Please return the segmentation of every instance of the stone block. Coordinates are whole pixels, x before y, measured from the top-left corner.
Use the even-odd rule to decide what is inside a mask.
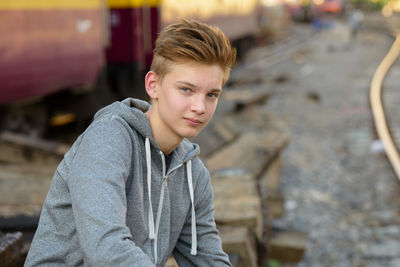
[[[270,191],[267,196],[265,200],[266,201],[262,200],[262,205],[266,207],[267,213],[267,218],[264,219],[266,220],[270,220],[283,217],[284,215],[285,210],[284,203],[285,202],[284,197],[280,191]]]
[[[7,233],[0,236],[0,266],[4,267],[9,266],[21,266],[24,260],[22,252],[23,248],[23,236],[21,232],[16,232],[12,233]]]
[[[200,157],[204,158],[210,155],[222,147],[233,141],[239,134],[239,130],[233,118],[229,118],[225,116],[222,119],[214,118],[200,134],[193,139],[193,142],[199,144],[201,148],[201,152]]]
[[[260,192],[262,198],[266,198],[268,194],[268,191],[278,191],[279,189],[279,185],[281,177],[282,167],[282,163],[280,155],[279,155],[274,159],[273,159],[267,168],[263,173],[260,178],[259,182]]]
[[[30,137],[12,133],[4,132],[0,134],[0,161],[9,163],[22,164],[51,165],[57,165],[62,160],[63,156],[70,147],[67,145]]]
[[[257,251],[255,239],[251,231],[247,227],[241,226],[236,227],[228,226],[219,226],[218,229],[220,233],[221,238],[224,251],[230,254],[235,254],[239,255],[239,259],[238,264],[236,261],[236,266],[257,267]]]
[[[258,178],[272,159],[278,155],[280,151],[287,143],[288,139],[279,131],[259,132],[252,131],[243,134],[233,142],[218,151],[206,159],[206,164],[210,171],[216,171],[222,169],[231,168],[233,167],[242,169],[251,175]]]
[[[214,199],[215,219],[216,223],[220,225],[239,226],[246,226],[254,232],[258,238],[262,238],[263,226],[263,222],[260,199],[257,195],[252,196],[244,196],[235,198],[227,199]]]
[[[22,164],[22,165],[0,165],[0,192],[0,218],[7,218],[19,216],[38,217],[49,188],[56,166],[41,166],[39,169],[38,166]]]
[[[214,199],[226,199],[235,198],[243,196],[249,196],[254,195],[258,195],[256,182],[254,178],[249,175],[245,174],[239,175],[216,175],[212,174],[211,182],[213,187],[214,195]]]
[[[259,190],[262,203],[263,209],[267,211],[265,220],[270,220],[276,218],[282,217],[284,214],[284,198],[282,194],[279,190],[279,182],[280,182],[282,166],[280,156],[271,161],[267,169],[261,176],[259,180]]]
[[[297,262],[302,260],[304,252],[306,248],[306,235],[304,232],[285,230],[287,231],[280,231],[273,234],[270,239],[268,245],[268,258],[280,260],[286,262]]]

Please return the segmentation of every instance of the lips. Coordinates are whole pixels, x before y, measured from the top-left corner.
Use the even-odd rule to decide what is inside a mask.
[[[192,118],[186,118],[185,116],[184,120],[190,125],[193,126],[197,126],[203,123],[202,122],[202,121]]]

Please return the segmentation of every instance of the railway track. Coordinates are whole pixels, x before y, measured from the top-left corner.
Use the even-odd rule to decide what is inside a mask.
[[[318,31],[314,30],[294,29],[292,27],[286,37],[270,45],[254,49],[254,55],[250,54],[244,64],[237,66],[232,71],[230,79],[230,84],[237,84],[244,83],[249,81],[256,80],[259,75],[259,69],[266,69],[274,66],[290,58],[298,51],[306,45],[315,35]]]
[[[400,52],[400,28],[389,24],[387,28],[395,37],[395,39],[390,49],[378,67],[373,77],[370,88],[370,101],[375,125],[379,138],[382,142],[388,159],[394,170],[399,180],[400,180],[400,156],[397,148],[388,125],[388,121],[382,101],[382,84],[389,71],[399,56]]]
[[[385,21],[364,21],[362,30],[375,30],[395,38],[393,45],[386,56],[380,64],[375,73],[370,88],[370,101],[374,119],[375,126],[379,137],[382,141],[389,160],[399,180],[400,180],[400,156],[392,137],[390,131],[382,102],[382,83],[389,70],[399,56],[400,52],[400,27],[396,26],[396,23]],[[257,51],[257,56],[252,63],[248,63],[237,67],[232,71],[231,78],[231,84],[243,83],[256,80],[259,75],[258,71],[260,68],[264,69],[272,67],[290,58],[298,51],[307,44],[309,40],[315,36],[316,31],[311,31],[305,34],[302,32],[298,32],[291,30],[288,37],[268,46],[260,48],[261,51]]]

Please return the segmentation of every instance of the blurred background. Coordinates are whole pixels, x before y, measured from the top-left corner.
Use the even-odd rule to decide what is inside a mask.
[[[21,266],[37,224],[41,208],[57,164],[80,133],[88,126],[97,110],[110,103],[129,97],[147,99],[143,79],[150,66],[155,39],[162,28],[183,18],[192,18],[219,26],[226,34],[238,51],[238,59],[223,93],[214,119],[195,140],[202,148],[201,156],[212,173],[215,195],[216,219],[224,244],[234,266],[400,266],[400,184],[384,151],[384,146],[376,130],[370,102],[371,82],[378,67],[394,43],[400,28],[400,0],[151,0],[0,0],[0,266]],[[384,91],[381,96],[388,125],[396,148],[400,140],[400,119],[397,115],[400,105],[399,82],[400,66],[395,62],[389,72],[381,75]],[[397,55],[389,55],[395,61]]]

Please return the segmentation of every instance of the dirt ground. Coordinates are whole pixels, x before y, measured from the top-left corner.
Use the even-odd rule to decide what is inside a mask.
[[[370,83],[376,68],[387,52],[394,39],[380,30],[366,28],[360,31],[354,40],[350,36],[346,22],[343,18],[328,21],[325,28],[316,34],[300,49],[286,60],[273,66],[259,67],[257,74],[260,81],[273,88],[274,94],[263,107],[267,111],[275,114],[287,123],[291,133],[291,142],[284,152],[281,188],[285,196],[285,217],[273,221],[273,225],[297,229],[308,232],[307,249],[302,262],[289,266],[400,266],[400,183],[382,152],[378,152],[380,145],[375,133],[369,103],[369,93]],[[384,97],[385,107],[388,111],[389,121],[396,139],[400,138],[400,120],[398,115],[400,104],[400,94],[398,81],[400,66],[398,60],[385,80],[384,87]],[[305,32],[313,30],[311,25],[293,25],[297,29]]]
[[[358,32],[357,38],[352,38],[344,18],[333,19],[329,17],[320,31],[316,32],[310,24],[295,24],[290,27],[287,41],[280,44],[255,49],[249,52],[247,59],[237,70],[253,85],[240,84],[241,87],[264,86],[273,94],[261,108],[266,112],[273,114],[286,123],[291,135],[290,143],[283,153],[283,172],[280,186],[285,198],[285,216],[272,222],[274,226],[307,232],[307,248],[302,262],[285,266],[307,267],[312,266],[378,266],[400,266],[400,183],[382,152],[375,132],[368,98],[371,79],[378,65],[389,49],[394,39],[379,27],[366,27]],[[16,174],[12,193],[4,186],[0,192],[0,205],[16,195],[15,202],[1,207],[0,212],[5,215],[16,213],[18,207],[27,208],[20,203],[33,203],[29,209],[38,214],[50,181],[55,165],[40,170],[42,180],[29,183],[34,194],[25,197],[24,174],[32,172],[30,168],[21,170]],[[385,80],[383,98],[396,143],[400,145],[400,96],[398,78],[400,74],[400,64],[398,60]],[[15,172],[15,166],[3,166],[0,175],[0,185]],[[378,22],[382,19],[376,14],[366,14],[366,20]],[[294,33],[298,35],[294,39],[289,36]]]

